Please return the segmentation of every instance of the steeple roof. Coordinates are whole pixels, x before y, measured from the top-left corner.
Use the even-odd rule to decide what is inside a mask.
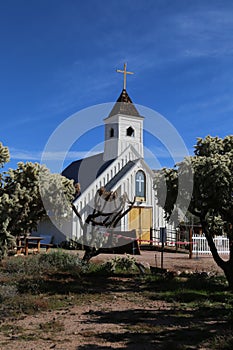
[[[113,115],[121,114],[125,115],[141,117],[139,113],[133,103],[126,90],[127,89],[123,89],[120,95],[112,109],[108,117],[115,116]]]

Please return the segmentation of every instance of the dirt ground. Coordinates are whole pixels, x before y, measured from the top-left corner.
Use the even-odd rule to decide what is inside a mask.
[[[160,269],[162,263],[163,268],[173,271],[178,271],[182,272],[187,270],[188,271],[197,272],[195,271],[201,272],[203,271],[216,273],[218,274],[222,274],[222,271],[217,265],[214,261],[211,255],[198,255],[200,256],[193,255],[192,259],[189,259],[189,254],[177,253],[165,253],[164,251],[163,258],[163,264],[162,261],[162,253],[157,251],[141,251],[141,255],[135,255],[136,260],[140,262],[147,263],[151,266],[159,267]],[[112,259],[113,255],[101,254],[96,257],[92,258],[92,261],[101,262],[105,261],[109,259]],[[222,258],[224,259],[224,255]]]
[[[200,327],[204,327],[205,331],[215,333],[224,325],[217,323],[198,325],[198,319],[193,317],[193,313],[186,311],[186,315],[180,315],[181,310],[176,309],[176,305],[167,302],[145,298],[141,293],[139,283],[126,277],[121,279],[119,288],[117,278],[112,280],[113,286],[100,288],[97,292],[92,291],[85,298],[80,295],[80,301],[78,305],[72,305],[64,309],[37,313],[33,316],[22,315],[19,320],[7,320],[7,327],[12,327],[12,332],[6,336],[5,332],[0,333],[0,350],[46,350],[50,349],[61,350],[83,350],[130,349],[134,350],[167,349],[180,349],[173,346],[173,341],[177,342],[177,338],[187,346],[181,349],[208,349],[208,347],[195,347],[190,339],[195,339],[195,332],[200,331]],[[211,257],[202,257],[189,259],[188,255],[169,253],[164,253],[164,262],[163,267],[172,270],[181,271],[205,271],[221,273]],[[144,251],[141,255],[136,257],[138,261],[159,267],[161,263],[161,253]],[[92,260],[98,262],[113,258],[113,255],[99,255]],[[20,329],[24,329],[24,337],[20,336]],[[42,326],[46,324],[51,326],[47,329]],[[185,330],[186,334],[181,337]]]

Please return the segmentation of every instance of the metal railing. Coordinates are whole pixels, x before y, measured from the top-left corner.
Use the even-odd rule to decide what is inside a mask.
[[[193,243],[193,248],[192,252],[195,254],[211,254],[211,252],[206,239],[205,236],[199,236],[193,235],[192,239]],[[229,240],[227,237],[221,236],[215,236],[217,237],[213,238],[215,245],[219,254],[229,254]]]

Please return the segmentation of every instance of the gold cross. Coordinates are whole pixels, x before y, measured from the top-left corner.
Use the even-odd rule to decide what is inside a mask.
[[[126,75],[129,74],[135,74],[132,72],[128,72],[126,69],[127,65],[128,64],[124,63],[124,70],[121,70],[117,69],[116,72],[122,73],[124,74],[124,78],[123,89],[126,90]]]

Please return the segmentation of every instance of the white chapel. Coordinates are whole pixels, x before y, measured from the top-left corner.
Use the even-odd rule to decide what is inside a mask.
[[[97,190],[101,187],[105,187],[106,191],[116,191],[120,194],[127,193],[130,200],[136,197],[135,204],[129,213],[121,219],[120,228],[121,231],[127,231],[135,229],[140,244],[150,244],[152,239],[159,236],[159,228],[167,226],[164,217],[164,212],[157,204],[156,195],[153,189],[153,182],[154,172],[144,160],[143,139],[143,125],[144,117],[140,115],[128,94],[126,90],[126,64],[124,70],[124,86],[115,104],[107,117],[103,120],[105,125],[104,146],[104,152],[79,160],[73,162],[63,170],[62,175],[69,179],[73,179],[75,183],[79,183],[81,187],[81,192],[74,202],[75,207],[83,217],[87,217],[92,209],[91,203]],[[77,216],[73,214],[72,220],[63,233],[58,230],[53,231],[54,239],[55,244],[68,239],[77,240],[82,236],[82,231]],[[40,231],[47,229],[41,226]]]
[[[109,191],[116,191],[120,194],[127,193],[130,199],[137,198],[133,209],[122,219],[120,230],[125,231],[135,229],[141,244],[149,244],[160,227],[165,227],[164,212],[157,204],[156,197],[153,187],[153,179],[154,175],[153,171],[144,160],[143,139],[143,125],[144,117],[140,115],[128,94],[126,90],[126,64],[124,67],[124,84],[123,89],[120,95],[108,116],[104,120],[105,125],[104,146],[104,152],[72,163],[61,174],[81,184],[81,195],[75,200],[74,204],[81,214],[86,216],[89,209],[89,204],[98,189],[103,186]],[[71,229],[71,239],[78,239],[82,234],[78,219],[74,214]]]

